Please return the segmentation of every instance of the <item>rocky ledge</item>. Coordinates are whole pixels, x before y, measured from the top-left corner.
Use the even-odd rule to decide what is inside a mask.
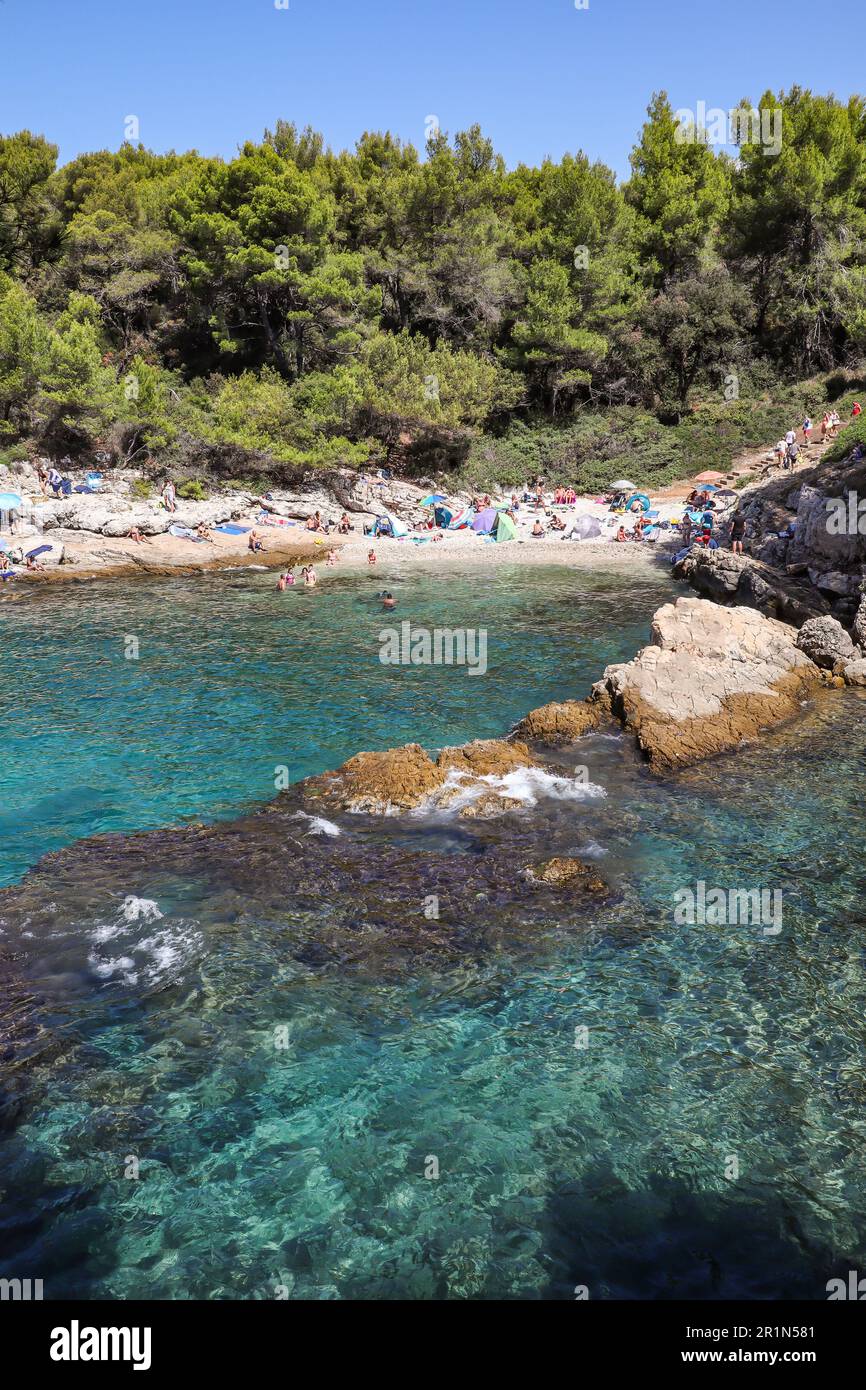
[[[700,594],[718,603],[743,605],[757,610],[767,616],[798,626],[811,618],[830,614],[831,606],[826,597],[808,581],[784,574],[760,560],[721,549],[713,551],[696,546],[675,566],[674,577],[685,579]]]

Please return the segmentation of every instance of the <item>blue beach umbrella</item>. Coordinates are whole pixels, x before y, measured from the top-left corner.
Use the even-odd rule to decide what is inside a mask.
[[[26,558],[35,558],[44,553],[52,551],[53,547],[49,544],[44,544],[37,547],[26,554]]]
[[[22,498],[18,495],[10,492],[0,493],[0,511],[16,510],[21,508],[22,504]]]

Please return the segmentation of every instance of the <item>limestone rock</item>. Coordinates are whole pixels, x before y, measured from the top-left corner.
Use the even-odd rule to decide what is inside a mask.
[[[361,752],[350,759],[336,771],[310,780],[304,786],[305,797],[353,812],[368,812],[381,814],[414,808],[443,783],[443,776],[425,750],[419,744],[411,744],[379,752]]]
[[[795,630],[750,608],[727,608],[699,599],[681,598],[657,611],[651,628],[652,645],[643,648],[631,662],[608,667],[603,678],[614,712],[634,735],[654,770],[673,770],[735,748],[763,728],[789,718],[820,674],[810,659],[797,647]]]
[[[854,645],[850,636],[836,619],[826,616],[808,620],[800,630],[797,640],[797,647],[818,666],[831,670],[837,661],[847,661],[853,657]]]
[[[595,702],[570,700],[562,702],[552,702],[529,712],[514,728],[513,737],[523,739],[531,739],[553,746],[571,743],[598,725],[604,713],[603,707]]]
[[[866,659],[860,658],[847,663],[842,670],[842,676],[846,685],[862,687],[866,687]]]
[[[474,777],[503,776],[521,767],[536,766],[537,762],[524,742],[500,740],[477,740],[460,747],[442,749],[435,765],[444,779],[450,772],[465,773]]]
[[[442,793],[437,804],[444,806],[461,799],[464,780],[503,776],[521,767],[538,765],[524,743],[501,740],[478,740],[461,747],[442,749],[435,763],[420,745],[412,744],[380,752],[361,752],[335,771],[307,781],[303,788],[305,800],[352,812],[386,814],[417,808],[434,793]],[[493,788],[461,809],[460,815],[479,817],[500,813],[522,803]]]
[[[737,555],[722,549],[711,551],[694,546],[691,552],[674,568],[674,576],[686,579],[699,593],[719,602],[744,604],[774,618],[797,625],[812,617],[829,613],[829,602],[809,584],[772,568],[751,556]]]

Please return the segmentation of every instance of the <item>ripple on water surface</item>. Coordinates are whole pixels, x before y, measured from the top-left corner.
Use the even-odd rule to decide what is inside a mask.
[[[199,879],[171,874],[133,849],[62,857],[51,889],[36,875],[29,917],[5,920],[0,978],[11,1057],[4,1078],[0,1187],[6,1192],[2,1275],[44,1277],[50,1296],[270,1298],[282,1287],[294,1298],[572,1298],[577,1284],[596,1297],[824,1297],[826,1279],[866,1261],[862,1176],[864,1019],[862,771],[866,742],[859,697],[822,698],[795,729],[775,732],[759,746],[663,783],[651,779],[622,740],[593,737],[580,752],[603,796],[565,797],[534,785],[530,805],[497,825],[403,819],[386,828],[338,817],[339,838],[287,815],[286,902],[273,900],[273,822],[242,832],[268,865],[243,902],[205,855]],[[638,594],[609,592],[575,601],[557,587],[527,596],[522,574],[510,599],[511,678],[493,676],[498,708],[455,708],[451,684],[438,688],[412,730],[394,724],[397,696],[366,701],[361,657],[328,676],[330,726],[316,752],[332,764],[363,742],[387,744],[432,726],[431,744],[499,730],[532,704],[568,693],[621,655],[609,632],[618,611],[624,631],[646,627]],[[382,956],[340,964],[296,950],[299,939],[321,937],[354,897],[373,931],[372,896],[400,892],[427,859],[465,889],[466,937],[439,959],[402,952],[398,969]],[[780,889],[784,904],[783,931],[677,925],[672,893],[701,879],[720,886]],[[250,630],[262,638],[251,665],[276,687],[303,691],[324,723],[300,643],[285,670],[272,654],[270,593],[245,580],[240,593],[251,619],[236,643],[226,697],[242,710]],[[550,889],[548,914],[520,905],[522,864],[567,850],[591,856],[615,891],[593,910],[576,909]],[[279,761],[256,716],[235,715],[245,776],[219,775],[237,760],[223,744],[198,809],[267,797],[252,785],[258,758]],[[122,683],[115,707],[135,707],[153,761],[160,728],[176,738],[184,681],[169,664],[160,675],[166,715]],[[340,880],[317,906],[302,871],[334,856],[373,868]],[[162,799],[143,800],[141,825],[188,814],[185,792],[167,816],[163,779]],[[203,619],[189,653],[188,680],[218,637]],[[333,594],[354,615],[353,644],[368,616],[356,585]],[[331,754],[357,717],[368,735]],[[46,830],[47,843],[72,838],[61,820]],[[428,613],[455,600],[418,593]],[[195,732],[198,748],[220,744],[211,728]],[[525,670],[516,654],[518,633],[534,664]],[[135,622],[133,590],[119,626]],[[225,643],[236,629],[227,597]],[[584,643],[567,670],[561,653]],[[94,619],[110,646],[110,618]]]

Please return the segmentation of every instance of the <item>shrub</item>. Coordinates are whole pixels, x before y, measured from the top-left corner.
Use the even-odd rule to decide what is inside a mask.
[[[191,480],[181,483],[177,488],[177,496],[183,500],[196,501],[204,501],[207,497],[207,492],[204,486],[200,481],[195,480]]]

